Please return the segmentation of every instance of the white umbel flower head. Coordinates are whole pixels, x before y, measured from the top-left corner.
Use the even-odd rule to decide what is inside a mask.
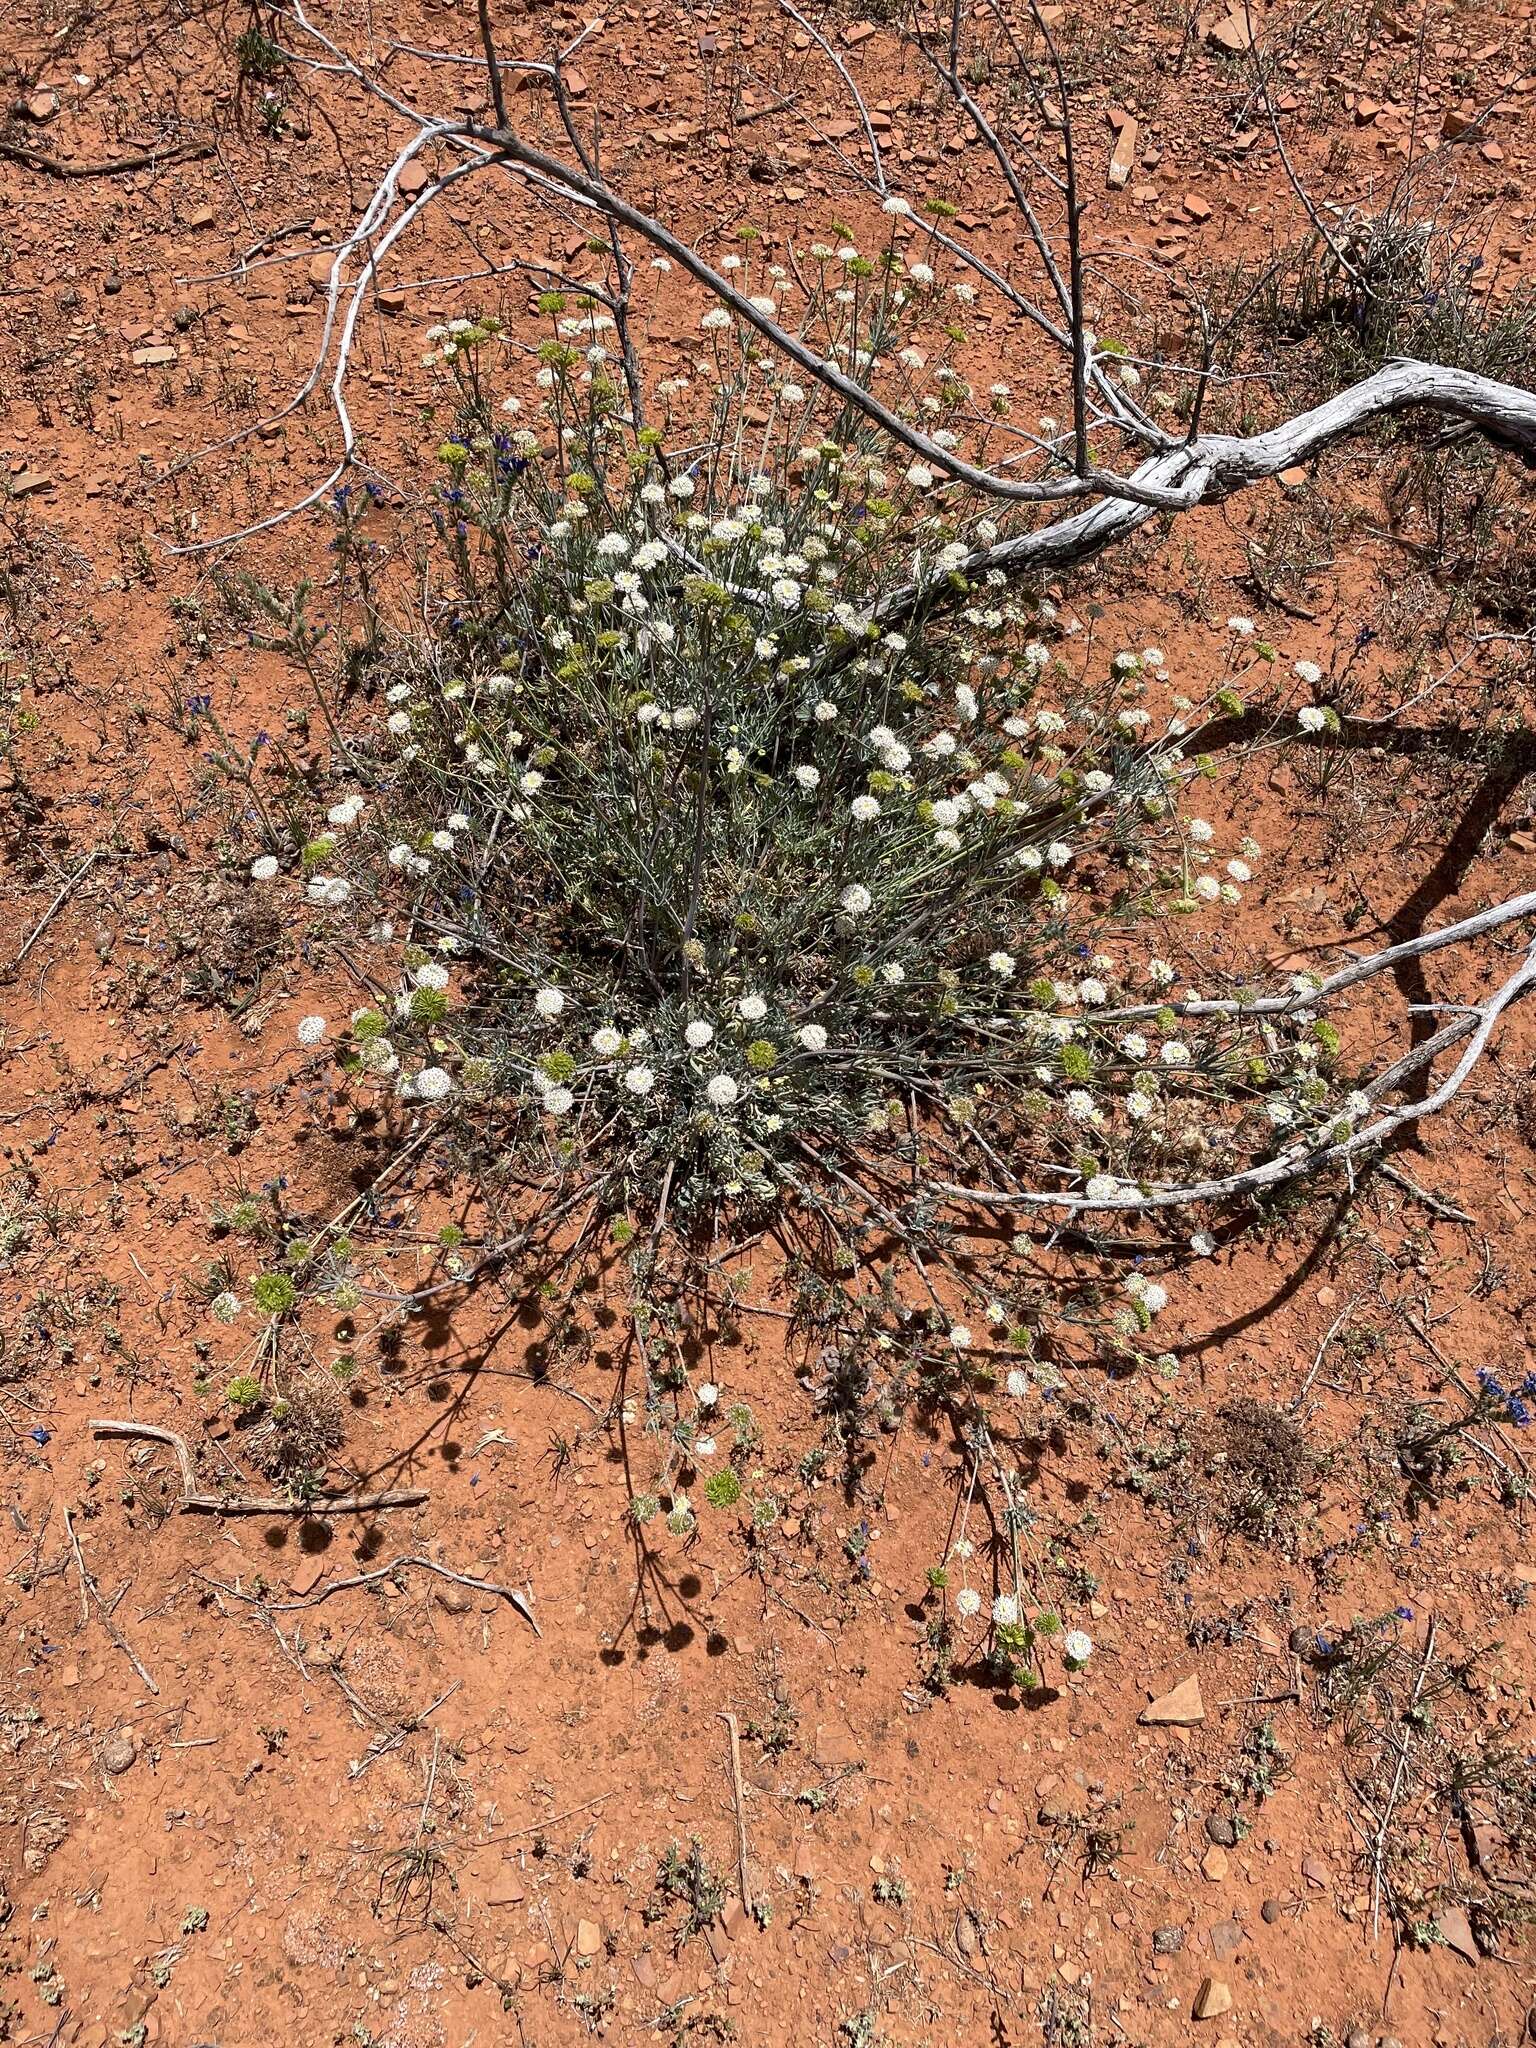
[[[737,1101],[739,1093],[738,1083],[730,1075],[721,1073],[714,1076],[707,1085],[706,1094],[711,1104],[718,1108],[728,1108]]]
[[[326,1037],[327,1023],[323,1016],[316,1014],[306,1016],[299,1021],[296,1034],[298,1042],[302,1047],[312,1047],[319,1044]]]
[[[263,855],[253,861],[250,868],[251,878],[262,883],[276,879],[279,873],[279,863],[275,856]]]
[[[803,1027],[798,1034],[798,1041],[807,1052],[818,1053],[825,1051],[828,1043],[828,1035],[824,1027],[818,1024],[812,1023]]]
[[[451,1093],[453,1085],[451,1077],[444,1069],[434,1066],[425,1068],[416,1075],[413,1085],[413,1091],[419,1099],[430,1102],[443,1100]]]
[[[651,1093],[654,1088],[656,1078],[653,1070],[643,1065],[636,1065],[625,1072],[624,1079],[625,1088],[634,1096],[643,1098]]]
[[[979,1612],[982,1603],[980,1594],[973,1588],[966,1587],[958,1591],[955,1602],[957,1613],[963,1618],[972,1618]]]
[[[1081,1666],[1091,1658],[1094,1648],[1092,1638],[1083,1630],[1071,1630],[1064,1636],[1062,1645],[1065,1661],[1074,1666]]]
[[[704,1020],[694,1020],[687,1025],[684,1032],[684,1038],[689,1047],[695,1050],[702,1050],[711,1043],[715,1035],[713,1027]]]
[[[535,993],[534,1007],[539,1017],[547,1021],[553,1021],[562,1014],[566,1006],[566,998],[562,991],[552,986],[544,986]]]

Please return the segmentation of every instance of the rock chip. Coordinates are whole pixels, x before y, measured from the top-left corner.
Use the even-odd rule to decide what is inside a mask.
[[[1230,2011],[1232,2007],[1232,1995],[1229,1987],[1223,1980],[1207,1977],[1202,1982],[1196,1995],[1193,2008],[1194,2017],[1201,2020],[1217,2017]]]
[[[131,1731],[126,1728],[119,1728],[108,1735],[103,1743],[99,1760],[104,1771],[111,1776],[119,1776],[127,1772],[137,1760],[138,1750]]]
[[[1108,163],[1107,182],[1113,188],[1122,188],[1127,185],[1136,160],[1139,137],[1139,124],[1135,118],[1128,116],[1121,125]]]
[[[1166,1693],[1151,1702],[1138,1717],[1143,1725],[1191,1726],[1204,1722],[1205,1711],[1197,1674],[1191,1674]]]
[[[1205,41],[1213,47],[1231,55],[1242,55],[1254,47],[1259,25],[1256,10],[1243,5],[1210,22],[1205,31]]]
[[[509,1862],[504,1864],[490,1884],[486,1896],[487,1904],[494,1907],[513,1905],[521,1902],[526,1895],[515,1865]]]
[[[1241,1945],[1244,1938],[1244,1929],[1236,1919],[1215,1923],[1210,1932],[1211,1952],[1217,1961],[1225,1963],[1231,1959]]]
[[[1437,1930],[1445,1944],[1475,1967],[1481,1959],[1469,1918],[1461,1906],[1453,1904],[1442,1909],[1436,1921]]]

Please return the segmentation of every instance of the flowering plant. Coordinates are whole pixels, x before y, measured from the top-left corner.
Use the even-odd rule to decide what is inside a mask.
[[[310,872],[310,900],[334,906],[361,884],[403,944],[395,1014],[359,1013],[347,1056],[356,1071],[481,1123],[500,1151],[588,1176],[610,1206],[690,1223],[761,1219],[789,1200],[890,1215],[868,1169],[923,1147],[937,1195],[1012,1173],[1015,1160],[1092,1200],[1179,1166],[1210,1170],[1299,1125],[1327,1132],[1360,1109],[1326,1078],[1337,1046],[1302,1007],[1255,1028],[1226,1014],[1187,1023],[1170,1006],[1174,967],[1132,946],[1137,925],[1236,904],[1260,849],[1180,810],[1198,768],[1189,736],[1274,655],[1231,621],[1214,684],[1182,696],[1156,648],[1100,661],[1076,621],[966,564],[997,528],[915,463],[900,468],[867,422],[821,433],[813,396],[776,376],[719,312],[704,317],[717,351],[715,432],[685,464],[669,454],[678,381],[659,390],[669,429],[641,427],[609,365],[605,314],[554,294],[535,387],[540,428],[495,384],[496,323],[462,322],[434,334],[456,401],[435,514],[459,587],[438,635],[395,645],[380,742],[387,800],[334,806],[319,868],[345,835],[354,873]],[[887,348],[911,283],[823,339],[834,350]],[[970,394],[952,371],[926,402],[959,418]],[[1146,1322],[1151,1283],[1133,1300],[1130,1320]],[[385,855],[362,881],[370,834]],[[767,420],[748,446],[743,413]]]
[[[319,1013],[298,1024],[299,1044],[419,1112],[521,1217],[605,1216],[633,1262],[648,1424],[674,1399],[657,1478],[634,1496],[634,1519],[691,1540],[697,1520],[688,1478],[717,1446],[658,1332],[663,1254],[708,1277],[706,1246],[765,1229],[828,1253],[849,1326],[967,1416],[971,1486],[1012,1483],[977,1397],[1052,1398],[1067,1323],[1114,1362],[1177,1369],[1147,1338],[1169,1290],[1151,1271],[1066,1273],[1028,1228],[986,1264],[956,1249],[966,1219],[1041,1198],[1092,1209],[1345,1139],[1371,1106],[1337,1074],[1341,1041],[1313,1006],[1313,977],[1259,1003],[1179,987],[1180,929],[1232,910],[1262,856],[1251,836],[1198,814],[1204,727],[1326,679],[1308,662],[1284,678],[1248,619],[1228,620],[1201,683],[1183,687],[1157,647],[1106,654],[1063,602],[1009,583],[986,502],[899,451],[877,421],[789,378],[723,306],[704,314],[701,389],[677,376],[644,391],[632,348],[598,299],[546,296],[551,333],[522,389],[498,322],[461,319],[429,336],[454,406],[432,504],[450,591],[365,640],[377,718],[342,741],[356,776],[297,860],[319,928],[367,920],[388,993],[334,1033]],[[1000,386],[980,402],[947,358],[933,369],[904,333],[938,291],[932,266],[900,259],[893,244],[871,263],[850,247],[815,249],[799,326],[821,354],[892,376],[900,405],[940,447],[982,446],[1010,409]],[[1018,1506],[988,1614],[989,1656],[1009,1683],[1037,1682],[1043,1642],[1063,1631]],[[742,1501],[742,1474],[717,1470],[700,1487],[712,1509]],[[272,834],[251,879],[277,884],[293,853]],[[363,562],[359,513],[343,499],[344,564]],[[772,266],[755,282],[785,320],[790,282]],[[1077,1628],[1061,1636],[1064,1668],[1081,1668],[1093,1642]],[[1321,735],[1336,715],[1310,701],[1294,732]],[[967,1573],[954,1602],[962,1623],[984,1607]],[[914,1308],[890,1273],[896,1252],[923,1292]],[[479,1270],[454,1250],[447,1285]],[[754,1496],[753,1528],[777,1511]]]

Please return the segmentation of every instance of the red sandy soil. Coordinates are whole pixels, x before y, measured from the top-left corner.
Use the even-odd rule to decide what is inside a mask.
[[[240,1449],[193,1345],[211,1328],[191,1284],[217,1254],[209,1211],[280,1177],[290,1214],[331,1216],[391,1155],[292,1038],[313,987],[300,936],[257,933],[174,707],[201,693],[242,743],[298,699],[292,677],[230,622],[203,559],[167,555],[165,538],[245,523],[323,475],[330,428],[321,408],[173,480],[172,467],[296,382],[319,330],[307,263],[194,285],[293,222],[305,249],[342,227],[388,153],[375,106],[294,91],[287,133],[266,138],[231,56],[246,16],[38,11],[8,21],[11,160],[2,160],[4,669],[36,723],[20,745],[0,959],[12,960],[75,878],[4,987],[0,1116],[7,1211],[32,1218],[0,1265],[0,1414],[6,1463],[0,1710],[1,2039],[84,2047],[295,2040],[431,2048],[489,2041],[1112,2043],[1515,2043],[1526,2027],[1531,1817],[1508,1786],[1532,1749],[1532,1552],[1513,1432],[1416,1501],[1388,1447],[1410,1401],[1455,1401],[1454,1373],[1527,1371],[1536,1249],[1532,1020],[1516,1016],[1458,1105],[1399,1163],[1475,1223],[1449,1223],[1381,1181],[1352,1209],[1329,1198],[1177,1277],[1167,1320],[1177,1379],[1104,1385],[1028,1416],[1029,1505],[1097,1654],[1022,1705],[962,1670],[935,1692],[923,1645],[964,1461],[947,1431],[913,1422],[864,1444],[856,1487],[797,1475],[820,1430],[799,1377],[816,1362],[769,1317],[699,1337],[728,1396],[750,1399],[782,1520],[754,1544],[727,1514],[641,1564],[606,1408],[604,1332],[621,1280],[574,1303],[585,1341],[549,1363],[550,1299],[515,1271],[363,1356],[338,1483],[426,1488],[425,1506],[320,1524],[178,1513],[168,1452],[90,1435],[92,1416],[131,1416],[182,1431],[211,1484],[227,1483]],[[1519,780],[1356,755],[1321,799],[1289,762],[1217,791],[1272,851],[1239,931],[1190,939],[1216,965],[1383,943],[1536,884],[1529,798]],[[809,239],[848,180],[796,117],[840,118],[835,82],[768,12],[619,8],[578,59],[624,187],[714,250],[741,220]],[[1491,107],[1456,159],[1460,204],[1492,210],[1483,282],[1494,299],[1534,273],[1531,7],[1314,19],[1286,73],[1298,169],[1328,195],[1383,190],[1402,168],[1415,66],[1430,139]],[[1067,11],[1097,243],[1203,264],[1259,250],[1296,207],[1266,130],[1243,126],[1244,78],[1175,16],[1141,6]],[[1103,645],[1165,646],[1176,674],[1210,660],[1208,622],[1249,611],[1291,660],[1344,646],[1401,557],[1360,526],[1305,588],[1312,621],[1269,607],[1236,579],[1283,493],[1267,488],[1069,586],[1064,603],[1104,605]],[[832,22],[910,189],[957,194],[981,243],[1007,261],[1017,241],[958,122],[931,119],[889,28]],[[407,515],[435,440],[421,331],[466,294],[427,286],[370,311],[361,337],[359,420]],[[1388,1883],[1439,1937],[1403,1947],[1374,1909],[1381,1752],[1349,1737],[1315,1648],[1360,1616],[1400,1647],[1386,1741],[1413,1750],[1392,1799]],[[470,186],[401,254],[397,283],[567,240],[506,187]],[[1304,1474],[1270,1534],[1243,1534],[1225,1405],[1244,1397],[1288,1410],[1303,1390]],[[697,1836],[728,1905],[690,1940],[656,1898],[658,1858]],[[380,1206],[398,1249],[459,1214],[451,1181],[403,1173]],[[24,152],[82,165],[217,132],[215,156],[68,182]],[[414,1554],[527,1592],[537,1618],[413,1567],[350,1589],[337,1583]],[[277,584],[299,572],[315,529],[303,522],[233,561]],[[393,33],[470,51],[470,12],[412,3]],[[1136,109],[1142,154],[1125,190],[1104,189],[1113,109]],[[768,1925],[742,1913],[727,1713],[740,1725],[748,1891]],[[1143,1726],[1147,1701],[1193,1676],[1204,1716],[1192,1726]],[[1400,1718],[1434,1626],[1434,1737]],[[652,328],[659,361],[680,360],[695,312],[664,298]],[[763,108],[786,60],[805,97],[725,131],[733,94]],[[1426,1761],[1452,1752],[1487,1767],[1454,1809]],[[1373,457],[1340,456],[1327,489],[1370,508]],[[1264,1797],[1246,1744],[1267,1720],[1286,1762]],[[580,20],[539,11],[507,35],[527,55]],[[1437,998],[1478,987],[1476,959],[1425,970]],[[774,1259],[756,1251],[753,1294],[781,1301]],[[86,1617],[65,1511],[99,1595]],[[238,1014],[198,993],[227,964]]]

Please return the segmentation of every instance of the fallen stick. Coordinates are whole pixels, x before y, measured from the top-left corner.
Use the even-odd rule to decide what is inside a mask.
[[[1409,1713],[1402,1715],[1403,1735],[1394,1775],[1372,1849],[1372,1940],[1379,1939],[1380,1914],[1387,1838],[1407,1764],[1414,1731]],[[1433,1661],[1437,1636],[1437,1618],[1431,1615],[1424,1650],[1409,1703],[1410,1710],[1417,1704]]]
[[[79,1574],[81,1587],[82,1619],[88,1623],[91,1603],[93,1602],[104,1629],[114,1644],[126,1657],[145,1686],[152,1695],[158,1696],[161,1690],[113,1619],[111,1613],[87,1567],[67,1506],[62,1513]]]
[[[88,1626],[90,1617],[89,1577],[81,1549],[67,1507],[64,1514],[66,1529],[78,1572],[82,1627]]]
[[[67,879],[21,947],[11,964],[12,972],[23,963],[34,946],[62,907],[72,891],[102,856],[102,849],[98,848],[93,850]]]
[[[522,1839],[528,1836],[541,1834],[563,1821],[602,1803],[613,1794],[611,1788],[607,1792],[520,1829],[488,1839],[480,1844],[482,1848]]]
[[[178,1509],[223,1514],[295,1514],[306,1517],[366,1512],[424,1504],[430,1497],[423,1489],[406,1489],[359,1495],[321,1495],[300,1503],[283,1496],[224,1496],[199,1492],[190,1451],[183,1437],[168,1428],[128,1420],[93,1419],[89,1427],[96,1436],[149,1439],[169,1446],[176,1455],[182,1480]]]
[[[469,1589],[504,1598],[529,1622],[536,1635],[542,1634],[526,1598],[514,1588],[492,1581],[457,1572],[424,1555],[409,1554],[372,1571],[333,1581],[308,1596],[280,1602],[257,1601],[255,1596],[242,1593],[236,1588],[220,1588],[275,1612],[293,1611],[317,1604],[337,1593],[367,1586],[391,1577],[404,1567],[414,1566]]]
[[[94,163],[69,162],[19,144],[0,142],[0,155],[50,177],[65,180],[120,176],[146,169],[159,169],[182,162],[202,160],[214,153],[212,143],[181,144],[163,151],[149,151],[129,157]]]
[[[721,1711],[719,1716],[727,1725],[729,1733],[729,1754],[737,1837],[738,1880],[741,1902],[744,1912],[750,1915],[752,1911],[748,1858],[748,1841],[745,1814],[744,1791],[741,1768],[738,1724],[733,1713]]]
[[[1446,1220],[1473,1226],[1477,1220],[1465,1211],[1422,1187],[1406,1173],[1383,1160],[1377,1162],[1376,1170],[1386,1179],[1403,1190],[1434,1214]]]

